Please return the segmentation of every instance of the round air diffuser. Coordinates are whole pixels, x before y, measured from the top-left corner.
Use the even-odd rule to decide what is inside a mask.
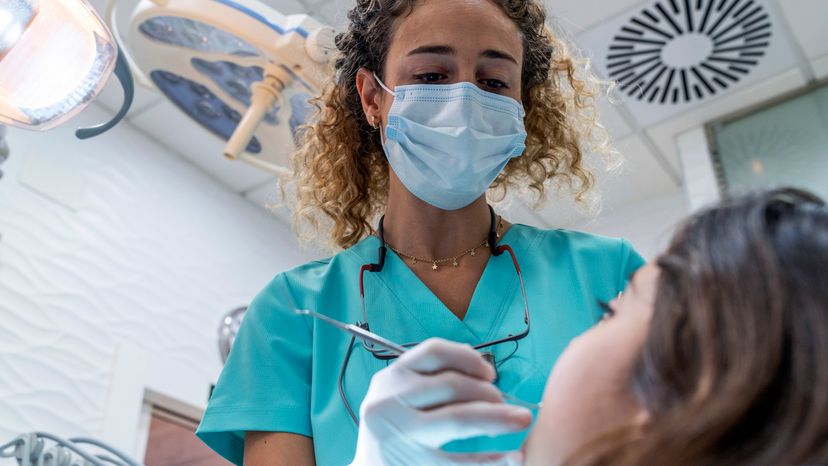
[[[618,82],[620,90],[633,98],[647,103],[666,104],[686,103],[701,100],[726,90],[750,74],[766,54],[772,35],[771,17],[764,7],[754,0],[659,0],[646,7],[624,24],[614,37],[607,56],[607,66],[610,78]]]

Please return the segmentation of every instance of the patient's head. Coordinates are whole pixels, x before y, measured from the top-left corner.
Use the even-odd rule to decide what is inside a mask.
[[[828,210],[822,201],[804,192],[787,189],[731,201],[691,218],[674,238],[668,250],[654,263],[637,272],[625,294],[612,302],[605,321],[572,342],[550,376],[540,416],[526,447],[527,465],[567,463],[576,464],[822,464],[828,462]]]

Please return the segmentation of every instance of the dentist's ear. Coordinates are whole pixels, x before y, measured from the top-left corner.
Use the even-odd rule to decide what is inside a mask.
[[[372,71],[362,67],[357,73],[356,78],[356,84],[358,93],[360,97],[363,110],[366,119],[369,125],[376,128],[380,125],[383,120],[383,106],[386,93],[375,79]]]

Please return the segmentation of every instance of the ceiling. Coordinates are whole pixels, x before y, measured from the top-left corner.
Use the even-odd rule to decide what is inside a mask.
[[[620,171],[609,173],[599,170],[598,177],[606,211],[617,210],[636,202],[672,194],[681,189],[681,177],[675,139],[681,133],[828,76],[828,30],[825,26],[828,3],[824,0],[628,0],[546,0],[556,30],[570,36],[586,56],[593,58],[596,70],[605,77],[622,67],[633,69],[627,76],[646,69],[635,60],[610,59],[606,51],[610,44],[646,57],[652,50],[633,49],[617,37],[649,38],[664,47],[659,55],[667,63],[680,63],[705,45],[704,40],[684,43],[663,39],[671,33],[670,27],[685,28],[683,21],[701,23],[704,12],[709,10],[709,24],[733,7],[734,17],[745,20],[729,29],[738,33],[743,28],[742,38],[719,37],[749,50],[761,50],[762,58],[720,58],[720,64],[709,63],[708,80],[699,81],[691,75],[682,99],[681,87],[666,81],[670,73],[663,70],[658,83],[654,83],[659,67],[616,95],[619,104],[602,103],[602,120],[625,157],[625,165]],[[223,142],[199,127],[155,91],[139,87],[135,102],[127,118],[130,123],[205,171],[232,190],[261,205],[277,202],[277,188],[272,176],[241,163],[226,160],[222,155]],[[527,208],[531,201],[518,198],[507,205],[512,220],[550,227],[569,226],[583,221],[583,215],[563,197],[537,210]],[[346,23],[346,14],[353,0],[261,0],[284,14],[307,13],[341,31]],[[733,74],[743,73],[737,83],[719,75],[729,88],[703,98],[694,97],[693,88],[699,96],[714,88],[715,68],[721,69],[728,60]],[[634,85],[644,88],[651,81],[651,96],[678,97],[674,106],[635,98]],[[741,43],[763,32],[763,21],[772,22],[773,39],[766,48],[753,49],[758,42]],[[110,82],[99,101],[112,109],[119,106],[120,90]],[[94,6],[103,12],[104,0],[91,0]],[[287,220],[287,211],[279,209],[276,214]],[[688,19],[678,13],[693,10]],[[728,29],[726,21],[716,33]],[[126,25],[123,13],[118,24]],[[130,4],[130,0],[120,0],[120,4]],[[671,12],[677,14],[670,23]]]

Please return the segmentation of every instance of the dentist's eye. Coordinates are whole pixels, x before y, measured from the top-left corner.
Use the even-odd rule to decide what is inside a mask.
[[[424,73],[420,74],[414,75],[415,79],[422,82],[429,83],[436,83],[443,80],[447,78],[447,76],[443,74],[439,73]]]
[[[608,303],[603,301],[599,301],[598,304],[599,307],[603,312],[601,319],[601,321],[607,320],[615,315],[615,311]]]
[[[495,79],[484,79],[480,81],[480,82],[490,89],[498,90],[507,89],[509,88],[508,84],[502,81]]]

